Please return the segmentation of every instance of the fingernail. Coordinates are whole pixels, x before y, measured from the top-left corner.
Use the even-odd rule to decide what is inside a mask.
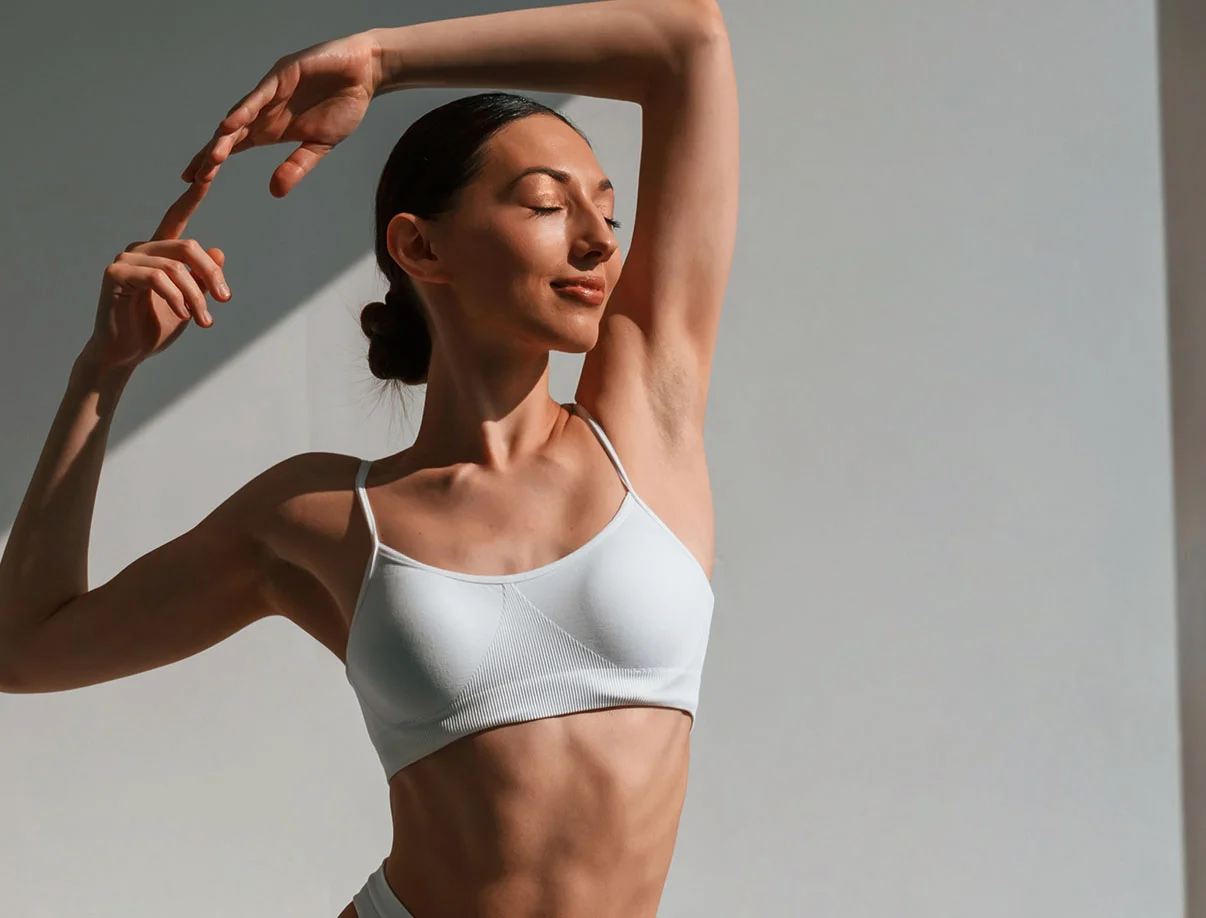
[[[228,287],[225,283],[221,283],[218,287],[219,294],[228,299],[231,295],[230,289]]]
[[[212,318],[208,310],[203,310],[202,315],[203,319],[206,326],[209,326],[213,324]]]

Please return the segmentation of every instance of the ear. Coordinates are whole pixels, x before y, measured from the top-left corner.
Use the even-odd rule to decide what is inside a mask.
[[[448,279],[432,248],[430,226],[427,222],[408,213],[399,213],[392,218],[387,228],[387,246],[394,260],[412,279],[435,283],[444,283]]]

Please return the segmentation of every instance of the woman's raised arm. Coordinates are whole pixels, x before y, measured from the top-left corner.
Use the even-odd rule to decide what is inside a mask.
[[[371,99],[388,92],[425,86],[495,87],[555,91],[640,102],[650,83],[663,75],[689,45],[712,36],[719,14],[714,0],[600,0],[593,2],[524,9],[375,29],[323,42],[280,58],[251,91],[236,103],[181,174],[182,179],[212,181],[221,165],[232,155],[252,147],[288,142],[301,144],[275,170],[268,185],[273,196],[283,197],[359,124]]]

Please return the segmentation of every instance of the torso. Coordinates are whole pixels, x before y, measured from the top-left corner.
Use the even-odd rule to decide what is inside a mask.
[[[563,918],[654,917],[670,864],[687,783],[691,716],[678,709],[634,706],[583,712],[511,724],[465,736],[397,772],[389,784],[394,839],[386,863],[386,880],[410,910],[423,918],[458,915],[513,916],[555,914]],[[510,574],[546,565],[583,545],[608,523],[625,497],[625,487],[585,420],[565,413],[542,455],[494,480],[475,469],[415,469],[406,452],[374,462],[365,485],[381,543],[436,567],[474,574]],[[289,533],[281,533],[278,552],[290,562],[273,584],[281,609],[344,662],[351,618],[374,543],[352,489],[359,459],[331,454],[313,454],[313,481],[299,483]],[[652,439],[599,417],[626,468],[634,489],[711,575],[714,547],[711,497],[701,444],[669,462],[665,451],[640,447]]]

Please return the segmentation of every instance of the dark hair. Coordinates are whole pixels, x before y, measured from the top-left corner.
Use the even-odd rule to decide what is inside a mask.
[[[530,98],[505,92],[491,92],[462,97],[431,110],[414,122],[398,140],[384,167],[378,183],[375,202],[375,252],[377,264],[391,285],[385,300],[367,304],[360,313],[361,329],[369,339],[368,363],[371,373],[379,379],[413,385],[426,383],[433,343],[422,303],[410,279],[388,252],[387,229],[395,214],[406,212],[431,221],[454,209],[462,190],[480,174],[485,162],[484,148],[487,140],[508,123],[535,114],[555,115],[586,139],[585,135],[566,116]]]

